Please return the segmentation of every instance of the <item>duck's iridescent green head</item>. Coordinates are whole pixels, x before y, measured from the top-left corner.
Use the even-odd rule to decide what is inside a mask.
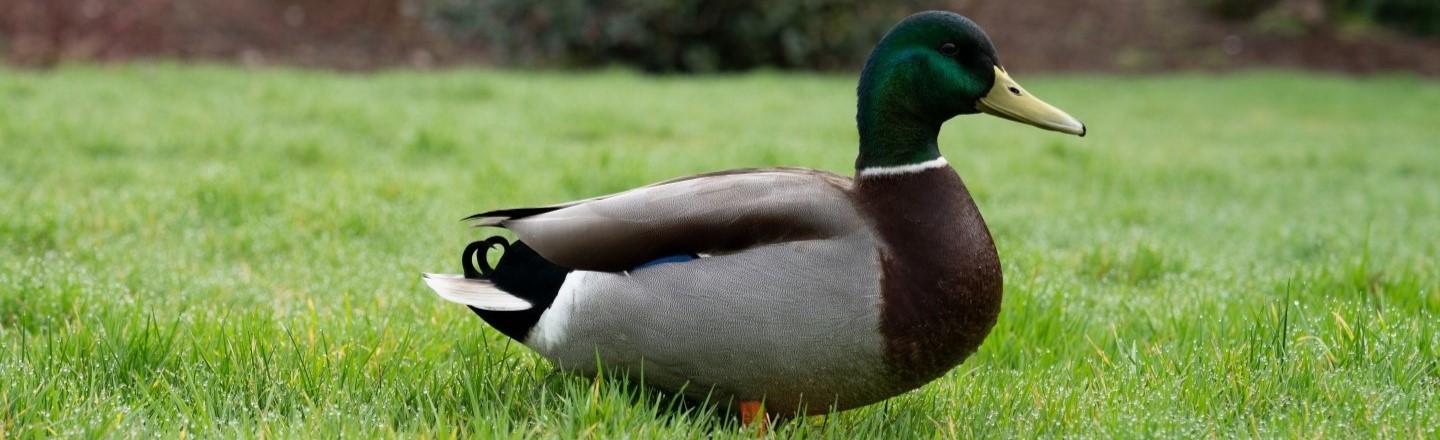
[[[971,20],[951,12],[929,11],[910,16],[891,29],[872,51],[860,79],[858,123],[861,137],[861,148],[857,169],[911,165],[940,158],[935,141],[941,124],[957,115],[983,112],[1050,130],[1083,136],[1087,130],[1080,121],[1034,97],[1012,80],[1003,67],[989,37]]]

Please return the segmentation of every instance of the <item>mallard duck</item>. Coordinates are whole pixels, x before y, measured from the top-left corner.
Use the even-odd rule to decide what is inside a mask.
[[[492,210],[466,218],[476,226],[506,228],[518,238],[513,244],[498,236],[471,244],[462,255],[465,275],[424,275],[425,282],[444,299],[466,305],[496,330],[534,350],[563,370],[592,376],[599,370],[642,377],[645,384],[739,411],[748,423],[760,415],[819,414],[867,405],[911,390],[940,377],[976,350],[997,320],[1002,300],[1002,272],[995,246],[977,205],[936,144],[941,125],[954,116],[981,112],[1059,132],[1084,136],[1087,128],[1078,120],[1033,96],[1009,77],[987,35],[973,21],[955,13],[931,11],[907,17],[888,32],[869,55],[858,85],[859,151],[854,178],[803,168],[738,169],[678,178],[611,195],[546,206]],[[486,258],[497,247],[501,254],[493,268]]]

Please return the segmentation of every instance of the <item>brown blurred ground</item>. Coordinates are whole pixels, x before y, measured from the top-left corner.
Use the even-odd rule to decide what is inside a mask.
[[[1038,70],[1135,71],[1189,69],[1218,70],[1257,66],[1284,66],[1356,73],[1384,71],[1407,71],[1440,76],[1440,39],[1423,39],[1403,36],[1377,29],[1343,29],[1314,8],[1319,0],[1282,0],[1270,29],[1262,16],[1259,22],[1231,23],[1211,16],[1182,0],[1053,0],[1018,2],[954,1],[955,10],[962,11],[986,27],[1008,64]]]
[[[163,57],[190,60],[219,60],[249,63],[279,63],[352,69],[371,68],[398,64],[430,62],[426,51],[432,51],[442,43],[422,27],[423,4],[417,0],[0,0],[0,44],[8,61],[21,65],[43,66],[70,60],[118,61],[135,58]]]
[[[71,60],[118,61],[139,58],[227,61],[248,64],[283,64],[346,69],[490,62],[484,43],[455,43],[425,25],[425,0],[0,0],[0,47],[9,63],[40,67]],[[1185,69],[1218,70],[1257,66],[1284,66],[1347,72],[1406,71],[1440,76],[1440,39],[1408,37],[1375,28],[1350,29],[1335,24],[1315,0],[1280,0],[1283,20],[1230,22],[1219,19],[1184,0],[1053,0],[1007,1],[958,0],[939,2],[948,9],[973,17],[993,36],[1007,65],[1029,71],[1111,71],[1134,72]]]

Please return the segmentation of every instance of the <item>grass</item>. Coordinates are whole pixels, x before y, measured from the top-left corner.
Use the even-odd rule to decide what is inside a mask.
[[[477,234],[456,220],[480,209],[587,197],[694,172],[743,166],[802,165],[847,173],[854,154],[853,77],[767,73],[728,77],[655,78],[620,72],[580,74],[468,71],[360,75],[156,64],[109,67],[72,66],[49,72],[0,71],[0,439],[63,436],[352,437],[392,436],[749,438],[754,434],[704,409],[679,410],[665,397],[616,381],[568,377],[421,286],[419,271],[456,271],[460,248]],[[1359,79],[1285,72],[1228,75],[1019,77],[1034,91],[1088,122],[1090,138],[1071,138],[990,118],[964,117],[947,124],[942,149],[971,186],[998,242],[1008,283],[1001,321],[979,352],[943,379],[880,405],[780,426],[776,437],[1349,437],[1434,438],[1440,435],[1440,133],[1440,84],[1402,75]]]

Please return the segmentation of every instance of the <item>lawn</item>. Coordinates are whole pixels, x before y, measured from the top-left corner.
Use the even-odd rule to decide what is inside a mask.
[[[482,209],[585,198],[690,173],[736,167],[797,164],[849,174],[856,146],[853,75],[759,74],[699,78],[651,77],[618,71],[578,74],[470,70],[345,74],[295,70],[142,64],[107,67],[70,66],[47,72],[0,70],[0,439],[64,435],[252,437],[420,436],[753,438],[735,422],[622,382],[568,377],[421,285],[420,271],[458,271],[458,251],[479,234],[457,220]],[[974,192],[997,240],[1007,280],[1000,322],[978,353],[938,382],[876,406],[777,426],[776,437],[1349,437],[1434,438],[1440,435],[1440,91],[1438,82],[1403,75],[1355,78],[1284,72],[1150,76],[1028,76],[1016,72],[1023,85],[1088,123],[1090,137],[1068,137],[988,117],[962,117],[947,124],[941,148]]]

